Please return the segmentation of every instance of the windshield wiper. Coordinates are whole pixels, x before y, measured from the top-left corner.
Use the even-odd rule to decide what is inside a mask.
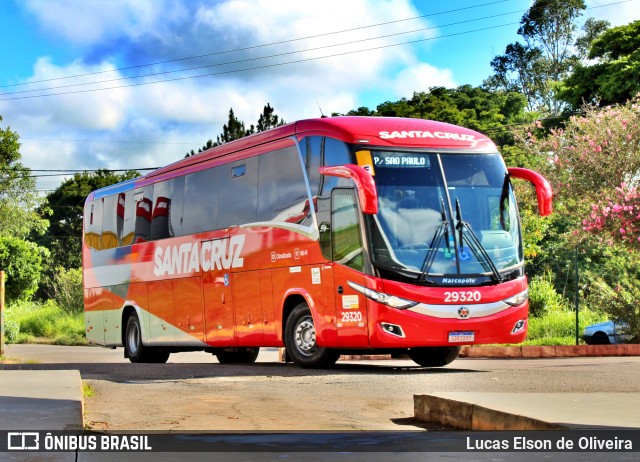
[[[480,261],[484,260],[484,261],[491,271],[493,275],[493,279],[497,282],[502,282],[503,279],[491,258],[468,222],[463,221],[460,203],[459,199],[456,199],[456,218],[457,222],[456,229],[459,233],[460,251],[461,253],[465,240],[476,256]],[[478,258],[478,253],[482,258],[483,259]],[[468,233],[464,233],[465,229]]]
[[[421,267],[421,273],[418,277],[419,281],[427,282],[432,284],[435,282],[427,278],[430,269],[434,262],[442,239],[444,237],[448,250],[449,248],[449,224],[446,215],[444,201],[441,197],[441,224],[438,226],[430,244],[429,249],[426,254]]]

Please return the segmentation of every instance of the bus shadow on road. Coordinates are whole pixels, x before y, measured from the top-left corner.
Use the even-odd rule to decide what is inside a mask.
[[[432,375],[487,372],[488,371],[454,367],[428,368],[415,365],[400,366],[396,364],[392,365],[343,363],[337,363],[334,367],[326,369],[303,369],[291,364],[276,362],[271,363],[267,362],[243,365],[220,364],[215,362],[209,363],[177,363],[157,364],[105,363],[79,363],[34,364],[30,363],[18,364],[0,364],[0,370],[38,370],[79,370],[83,379],[106,380],[116,382],[137,382],[167,380],[177,380],[211,378],[254,377],[290,377],[373,374],[378,375]]]

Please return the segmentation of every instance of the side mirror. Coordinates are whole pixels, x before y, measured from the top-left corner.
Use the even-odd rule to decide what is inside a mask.
[[[537,196],[539,212],[540,216],[546,216],[552,214],[552,200],[553,194],[551,186],[547,179],[538,173],[528,169],[513,167],[508,169],[509,175],[513,178],[517,178],[525,180],[531,183],[535,186]]]
[[[378,213],[378,197],[377,192],[373,178],[369,172],[363,167],[351,164],[339,166],[327,166],[318,168],[321,175],[332,176],[352,179],[356,185],[358,196],[363,213],[368,214],[374,214]]]

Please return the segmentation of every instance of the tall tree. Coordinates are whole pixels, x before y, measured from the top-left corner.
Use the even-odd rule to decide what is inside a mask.
[[[43,214],[49,213],[50,227],[42,237],[36,239],[38,243],[49,249],[51,253],[48,270],[52,271],[57,267],[62,267],[66,269],[81,267],[81,243],[83,219],[83,211],[85,199],[91,191],[139,176],[139,172],[133,171],[117,174],[107,170],[99,170],[94,173],[79,173],[64,182],[53,192],[46,197],[45,203],[40,209]]]
[[[220,145],[255,133],[255,129],[253,125],[248,129],[245,127],[245,123],[240,120],[236,117],[232,108],[229,110],[228,123],[223,125],[223,132],[217,136],[214,146]]]
[[[285,124],[286,122],[282,119],[276,114],[274,109],[273,109],[268,102],[264,107],[262,113],[259,117],[256,129],[257,132],[262,132]]]
[[[210,148],[256,133],[264,131],[286,124],[284,120],[276,114],[274,108],[268,103],[264,107],[262,112],[259,117],[257,126],[252,125],[247,129],[245,123],[236,117],[232,108],[229,110],[228,121],[223,127],[223,132],[217,136],[215,142],[209,139],[203,147],[198,149],[198,154]],[[184,156],[189,157],[197,154],[192,150]]]
[[[42,201],[36,189],[36,182],[30,170],[20,163],[21,156],[20,151],[19,135],[8,127],[4,128],[0,127],[0,236],[9,236],[21,238],[27,237],[31,232],[42,233],[48,227],[48,222],[35,211]]]
[[[586,7],[584,0],[535,0],[533,4],[522,17],[518,33],[524,40],[525,44],[512,44],[508,46],[505,55],[497,57],[491,63],[496,77],[488,80],[486,85],[512,90],[515,83],[528,97],[530,109],[540,110],[557,115],[560,110],[560,103],[555,99],[554,85],[564,77],[576,61],[576,57],[573,53],[574,36],[577,29],[577,21]]]
[[[591,42],[588,57],[594,63],[578,65],[570,76],[565,79],[560,88],[558,96],[576,108],[585,103],[606,105],[618,103],[624,103],[635,96],[640,90],[640,21],[636,21],[626,25],[612,28],[604,32]]]

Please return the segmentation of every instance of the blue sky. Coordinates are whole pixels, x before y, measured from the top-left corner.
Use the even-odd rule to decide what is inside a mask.
[[[414,91],[425,91],[432,86],[478,85],[491,74],[490,60],[518,38],[518,22],[532,1],[526,0],[459,0],[448,2],[409,0],[333,0],[300,2],[289,0],[18,0],[0,0],[0,28],[3,45],[0,49],[0,111],[5,125],[21,134],[23,163],[34,170],[47,169],[143,168],[163,165],[178,159],[220,133],[230,107],[247,123],[254,123],[266,102],[288,121],[319,116],[319,104],[324,113],[339,112],[411,96]],[[586,17],[609,20],[615,26],[640,18],[640,1],[587,0]],[[40,188],[55,188],[63,177],[50,177],[39,180]],[[210,74],[196,79],[188,76]]]

